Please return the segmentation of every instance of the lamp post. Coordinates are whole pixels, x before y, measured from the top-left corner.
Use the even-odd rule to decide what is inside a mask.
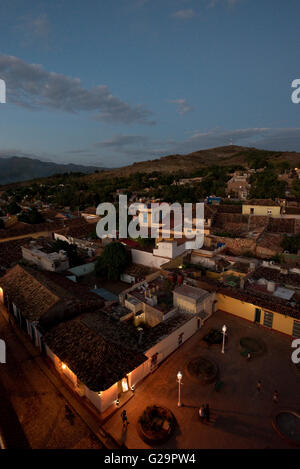
[[[226,325],[223,325],[222,329],[223,337],[222,349],[222,353],[224,354],[225,340],[226,333],[227,329]]]
[[[181,392],[182,378],[183,376],[181,372],[179,370],[177,374],[178,390],[178,407],[181,407],[182,406],[181,399]]]

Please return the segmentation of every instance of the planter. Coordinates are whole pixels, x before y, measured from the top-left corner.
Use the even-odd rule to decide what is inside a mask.
[[[210,359],[203,356],[199,356],[189,361],[186,366],[186,370],[189,376],[193,379],[203,384],[209,384],[216,381],[219,373],[218,365]]]
[[[206,335],[204,335],[202,339],[206,344],[208,348],[212,346],[222,346],[223,340],[223,334],[220,330],[212,328]],[[225,338],[225,342],[226,344],[228,340],[228,336],[226,334]]]
[[[251,356],[252,357],[259,356],[265,353],[266,349],[266,347],[263,341],[257,338],[249,337],[242,337],[240,340],[239,344],[239,348],[242,354],[245,354],[245,357],[249,352]]]
[[[300,414],[292,410],[282,410],[273,415],[272,419],[272,423],[273,427],[278,434],[285,440],[290,444],[296,446],[300,447]]]
[[[170,438],[174,431],[177,425],[175,417],[170,409],[164,407],[158,406],[150,406],[145,409],[143,413],[140,417],[137,424],[137,430],[139,435],[142,439],[144,441],[150,445],[154,445],[161,444],[165,442]]]

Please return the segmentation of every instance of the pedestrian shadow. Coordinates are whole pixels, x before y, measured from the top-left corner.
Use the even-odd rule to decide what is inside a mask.
[[[130,425],[129,421],[126,425],[122,426],[121,431],[120,437],[118,438],[118,442],[119,442],[121,446],[125,446],[125,444],[127,440],[128,432],[128,425]]]

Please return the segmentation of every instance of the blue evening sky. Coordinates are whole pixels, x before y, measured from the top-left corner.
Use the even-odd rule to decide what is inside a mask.
[[[0,0],[0,78],[5,80],[7,88],[7,104],[0,104],[0,156],[25,155],[53,161],[103,165],[113,167],[173,153],[184,153],[230,143],[269,149],[300,151],[300,106],[291,102],[291,82],[300,76],[300,5],[299,0],[58,0],[47,1],[26,0]]]

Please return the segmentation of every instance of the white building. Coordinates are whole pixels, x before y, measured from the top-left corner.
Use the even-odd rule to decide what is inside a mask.
[[[45,252],[45,248],[34,241],[31,241],[29,245],[25,246],[22,246],[22,253],[23,259],[31,264],[35,265],[44,270],[55,272],[61,272],[69,269],[69,260],[67,255],[65,251],[61,250],[58,252]]]

